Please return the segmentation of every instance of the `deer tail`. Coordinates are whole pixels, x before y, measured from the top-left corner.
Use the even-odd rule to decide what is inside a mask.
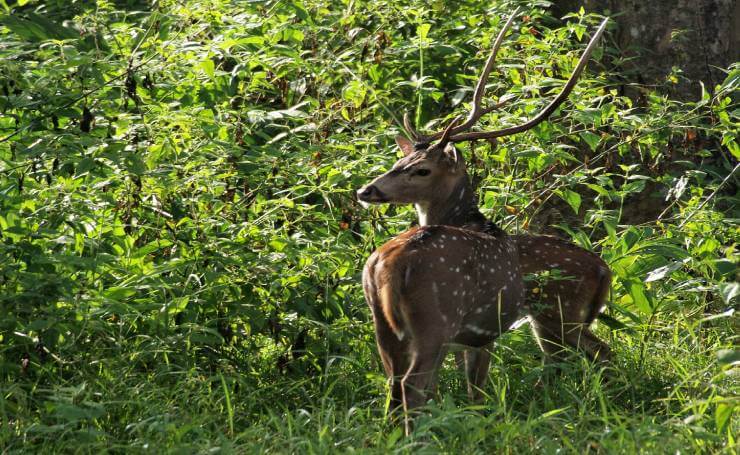
[[[392,276],[389,281],[382,286],[379,291],[380,308],[386,321],[399,340],[403,340],[405,333],[403,326],[403,318],[400,311],[400,306],[402,303],[402,294],[399,292],[401,284],[394,281],[401,281]]]

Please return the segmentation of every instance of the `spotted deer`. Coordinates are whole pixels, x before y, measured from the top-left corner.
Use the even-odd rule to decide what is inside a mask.
[[[384,368],[391,382],[391,409],[403,407],[407,434],[409,430],[409,411],[424,403],[427,389],[433,386],[437,370],[451,343],[476,348],[487,346],[521,317],[524,304],[524,289],[515,243],[502,230],[494,229],[484,232],[450,226],[425,224],[402,233],[376,250],[366,262],[363,272],[363,289],[374,320],[377,344]],[[426,148],[423,161],[431,158],[451,168],[459,164],[458,155],[444,134],[439,142]],[[413,202],[418,198],[408,192],[398,195],[397,202]],[[379,192],[373,198],[362,198],[369,202],[381,202]],[[477,355],[479,351],[471,351],[471,358]],[[423,170],[415,167],[413,172]]]
[[[420,227],[402,234],[379,249],[368,260],[362,277],[365,295],[374,317],[377,341],[385,369],[392,382],[392,401],[407,410],[421,402],[444,353],[443,343],[451,341],[473,348],[487,346],[508,324],[495,325],[490,338],[474,344],[448,334],[462,325],[487,330],[500,319],[499,312],[505,309],[507,318],[523,308],[512,294],[509,301],[497,293],[503,287],[513,291],[519,273],[547,272],[560,278],[540,283],[527,283],[527,310],[540,347],[548,354],[557,355],[565,345],[579,348],[592,357],[609,358],[609,347],[589,331],[589,326],[603,308],[611,280],[608,267],[597,255],[555,237],[526,235],[508,236],[479,211],[463,157],[453,144],[478,139],[490,139],[522,132],[545,120],[569,95],[606,25],[606,19],[595,33],[572,74],[557,97],[532,119],[520,125],[494,131],[468,132],[480,117],[493,109],[481,107],[486,82],[495,62],[495,56],[512,21],[514,12],[499,33],[475,89],[472,110],[460,126],[456,117],[441,133],[422,135],[411,126],[408,116],[403,117],[405,128],[412,141],[400,136],[395,139],[404,155],[390,170],[359,190],[356,197],[363,203],[415,204]],[[484,350],[466,350],[464,360],[469,393],[474,400],[487,377],[490,355]],[[470,271],[483,271],[491,267],[501,267],[503,263],[514,275],[492,271],[483,279],[467,280]],[[408,275],[417,269],[408,263],[436,265],[424,276]],[[414,239],[427,235],[436,246],[416,247]],[[443,249],[440,234],[453,226],[460,228],[453,241],[447,232]],[[458,293],[440,295],[440,283],[445,283],[445,289],[457,289]],[[461,292],[477,296],[471,300],[461,300]],[[398,329],[395,321],[401,321],[401,328],[414,324],[415,329]],[[484,255],[480,253],[487,242],[492,242]],[[455,322],[443,318],[458,313]],[[471,240],[477,246],[471,253]],[[431,344],[434,349],[420,348]]]

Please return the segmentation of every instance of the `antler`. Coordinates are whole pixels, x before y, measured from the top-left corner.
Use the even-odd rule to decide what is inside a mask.
[[[506,32],[518,10],[518,8],[509,18],[497,37],[492,52],[488,59],[476,86],[473,102],[473,107],[465,122],[459,126],[452,128],[451,133],[447,139],[451,142],[461,142],[479,139],[490,139],[519,133],[532,128],[550,116],[569,95],[585,67],[592,52],[605,29],[609,18],[605,18],[591,39],[572,74],[559,94],[537,115],[525,123],[499,130],[475,132],[464,132],[470,129],[481,116],[501,106],[502,102],[488,108],[481,108],[482,99],[488,77],[493,68],[496,55]],[[431,135],[422,135],[412,128],[409,121],[405,118],[404,124],[409,135],[417,142],[427,143],[442,136],[444,132],[438,132]]]
[[[473,109],[468,116],[464,123],[452,129],[450,133],[455,134],[470,129],[481,116],[502,105],[502,102],[488,109],[481,109],[481,103],[488,78],[494,66],[496,56],[506,34],[514,18],[518,13],[521,7],[517,7],[509,17],[497,36],[490,54],[475,88]],[[423,135],[413,128],[407,112],[404,116],[404,126],[408,134],[414,141],[422,143],[427,143],[442,136],[442,131],[429,135]]]
[[[417,142],[422,142],[418,139],[423,136],[413,127],[410,117],[408,112],[405,112],[403,116],[403,122],[404,128],[411,139]]]
[[[461,116],[458,116],[453,119],[445,129],[442,134],[439,144],[443,146],[448,143],[454,129],[457,124],[460,120]]]
[[[567,97],[575,86],[580,75],[587,64],[588,60],[600,37],[603,33],[608,22],[608,18],[605,18],[590,41],[579,61],[574,71],[557,97],[550,102],[543,110],[530,120],[522,124],[500,130],[454,134],[450,137],[450,142],[460,142],[478,139],[488,139],[510,135],[522,132],[532,128],[550,116]]]

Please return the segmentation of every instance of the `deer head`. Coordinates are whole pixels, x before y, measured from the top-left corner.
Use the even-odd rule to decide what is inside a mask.
[[[358,200],[362,203],[393,203],[398,204],[411,203],[415,204],[421,225],[438,224],[449,216],[461,216],[467,213],[467,209],[476,205],[470,185],[463,156],[448,140],[449,133],[457,122],[453,121],[442,135],[441,140],[437,143],[420,147],[402,136],[397,136],[395,141],[405,156],[395,163],[391,170],[377,178],[357,192]]]
[[[435,144],[429,147],[421,148],[416,148],[414,143],[402,136],[397,136],[395,141],[405,156],[394,164],[391,170],[375,179],[357,192],[359,201],[365,203],[414,203],[427,202],[439,191],[447,192],[452,190],[460,180],[466,178],[466,170],[462,155],[452,144]]]

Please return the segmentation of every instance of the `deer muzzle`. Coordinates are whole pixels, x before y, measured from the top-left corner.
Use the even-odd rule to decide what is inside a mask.
[[[390,200],[374,185],[371,184],[361,188],[357,192],[357,198],[360,203],[373,204],[378,204],[387,202]]]

